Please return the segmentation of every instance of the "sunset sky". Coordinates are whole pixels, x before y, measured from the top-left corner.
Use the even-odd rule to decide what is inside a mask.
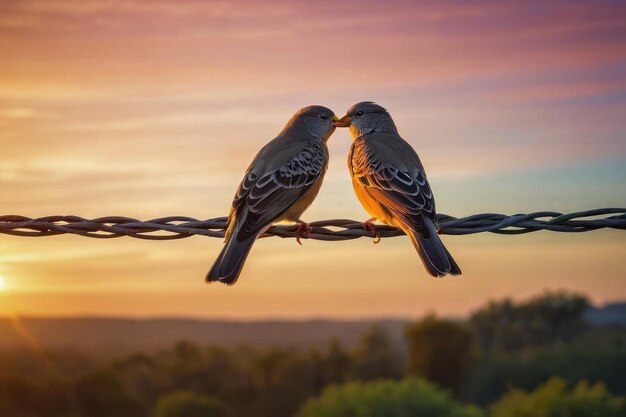
[[[330,107],[340,116],[356,101],[373,100],[389,109],[401,133],[422,156],[441,213],[462,216],[483,212],[514,213],[547,210],[566,212],[595,208],[626,206],[626,3],[615,1],[474,1],[270,1],[199,1],[3,0],[0,4],[0,213],[30,216],[72,214],[87,217],[117,215],[148,219],[169,215],[209,218],[225,215],[244,170],[261,146],[274,137],[296,110],[312,103]],[[197,236],[176,241],[98,240],[74,236],[27,238],[0,235],[0,315],[47,315],[188,316],[233,318],[376,317],[417,317],[431,310],[443,315],[464,315],[491,299],[506,296],[521,298],[549,289],[565,288],[587,293],[596,304],[626,299],[626,232],[612,230],[577,234],[537,233],[521,236],[477,235],[442,238],[465,272],[461,278],[429,278],[406,237],[385,239],[377,246],[369,239],[335,243],[274,238],[258,240],[236,286],[206,285],[202,279],[222,246],[221,240]],[[368,218],[353,194],[345,162],[351,137],[340,129],[329,139],[331,162],[321,193],[302,219]]]

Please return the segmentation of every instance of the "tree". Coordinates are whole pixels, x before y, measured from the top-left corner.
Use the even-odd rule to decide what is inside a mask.
[[[167,382],[164,372],[160,372],[160,363],[147,354],[141,353],[135,353],[121,359],[117,360],[111,365],[111,369],[124,381],[127,386],[148,404],[153,404],[162,393],[168,391]]]
[[[464,407],[452,399],[448,393],[423,380],[409,378],[401,381],[383,380],[368,383],[354,382],[339,386],[332,386],[324,390],[321,396],[305,403],[296,417],[394,417],[401,416],[456,417],[480,417],[484,414],[478,409],[471,406]]]
[[[569,389],[567,384],[563,379],[553,378],[541,385],[532,392],[513,389],[506,394],[497,402],[491,406],[491,417],[626,417],[626,399],[622,397],[615,397],[610,394],[601,382],[591,386],[584,380],[577,383],[573,388]]]
[[[19,375],[0,375],[0,416],[9,416],[16,417],[24,415],[29,416],[66,416],[76,411],[70,401],[72,387],[69,381],[64,378],[44,378],[40,376],[27,378]]]
[[[138,396],[127,387],[116,373],[108,370],[96,370],[84,375],[76,382],[75,389],[78,399],[86,415],[93,417],[107,417],[111,416],[122,417],[138,417],[146,415],[145,409]]]
[[[323,380],[323,370],[320,365],[320,358],[318,353],[313,351],[306,353],[291,349],[285,349],[273,348],[255,355],[250,364],[250,372],[257,395],[251,405],[253,415],[259,417],[275,417],[292,416],[303,401],[319,393]]]
[[[160,398],[157,402],[153,412],[153,417],[223,417],[226,415],[223,407],[216,399],[186,391],[177,391]]]
[[[568,342],[580,335],[585,328],[583,315],[590,305],[587,298],[578,294],[562,291],[553,293],[548,292],[541,296],[533,298],[528,301],[516,304],[507,299],[499,302],[491,302],[486,306],[472,314],[470,322],[477,336],[482,349],[489,352],[515,352],[530,346],[539,346],[561,341]]]
[[[602,381],[610,392],[621,395],[626,395],[626,382],[623,369],[626,369],[626,349],[620,346],[613,346],[611,337],[603,339],[601,334],[596,333],[591,340],[579,340],[571,344],[559,344],[526,350],[523,354],[495,354],[487,355],[478,362],[464,384],[463,398],[478,404],[488,404],[501,397],[511,385],[520,389],[532,390],[552,376],[558,376],[572,384],[583,379],[593,383]],[[609,334],[614,335],[615,330],[610,330]]]
[[[333,338],[329,343],[326,351],[321,358],[321,369],[323,373],[323,384],[342,383],[348,380],[352,366],[350,355],[344,349],[337,338]]]
[[[399,378],[401,375],[401,365],[397,364],[396,358],[390,337],[386,332],[377,326],[373,326],[363,334],[359,345],[354,354],[354,372],[356,378],[365,381],[387,378]]]
[[[422,376],[443,387],[458,393],[461,388],[463,379],[475,363],[476,353],[473,335],[464,325],[431,316],[409,325],[406,330],[406,335],[408,343],[408,357],[407,374]]]
[[[170,388],[166,391],[181,390],[190,391],[213,396],[227,403],[234,401],[241,401],[244,395],[247,399],[250,395],[251,383],[244,373],[243,367],[239,362],[232,351],[217,347],[202,348],[192,342],[178,342],[175,347],[173,353],[163,360],[162,365],[165,369]]]

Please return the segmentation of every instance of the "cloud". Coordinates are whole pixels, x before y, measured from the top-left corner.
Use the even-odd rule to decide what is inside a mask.
[[[56,119],[60,118],[58,114],[45,112],[40,111],[33,108],[23,107],[14,107],[10,108],[0,109],[0,119],[16,119],[20,120],[37,119],[43,119],[45,120]]]

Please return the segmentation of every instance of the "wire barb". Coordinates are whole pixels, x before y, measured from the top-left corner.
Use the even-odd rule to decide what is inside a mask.
[[[87,219],[76,216],[50,216],[38,218],[32,218],[16,215],[0,216],[0,233],[18,236],[36,237],[72,234],[88,237],[105,239],[126,236],[142,239],[155,240],[167,240],[184,238],[196,235],[223,238],[227,225],[227,217],[202,220],[181,216],[172,216],[143,221],[133,218],[114,216]],[[486,213],[459,218],[443,214],[437,216],[441,234],[463,235],[487,232],[502,234],[523,234],[543,230],[562,232],[584,232],[606,228],[626,230],[626,208],[603,208],[564,214],[549,211],[510,215]],[[329,241],[349,240],[364,237],[371,238],[371,231],[364,228],[364,224],[353,220],[341,219],[310,222],[310,239]],[[274,236],[289,238],[297,236],[298,224],[285,226],[281,225],[271,227],[263,237]],[[400,236],[404,234],[400,229],[384,225],[376,225],[376,230],[381,238]]]

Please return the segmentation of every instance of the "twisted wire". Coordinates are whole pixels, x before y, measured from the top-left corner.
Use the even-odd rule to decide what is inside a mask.
[[[126,236],[142,239],[157,240],[167,240],[184,238],[196,235],[223,238],[227,225],[227,217],[202,220],[181,216],[164,217],[145,221],[127,217],[111,216],[89,219],[76,216],[63,216],[59,215],[36,218],[32,218],[16,215],[0,216],[0,233],[18,236],[36,237],[72,234],[88,237],[105,239]],[[585,232],[604,228],[626,230],[626,208],[603,208],[565,214],[548,211],[510,215],[486,213],[459,218],[443,214],[437,216],[441,234],[463,235],[487,232],[502,234],[522,234],[544,230],[560,232]],[[329,241],[351,240],[361,237],[372,237],[372,232],[364,227],[363,223],[347,219],[335,219],[311,222],[310,239]],[[285,238],[296,237],[298,227],[294,225],[276,225],[269,229],[263,237],[274,236]],[[399,229],[384,225],[376,225],[376,230],[382,238],[399,236],[405,234]]]

